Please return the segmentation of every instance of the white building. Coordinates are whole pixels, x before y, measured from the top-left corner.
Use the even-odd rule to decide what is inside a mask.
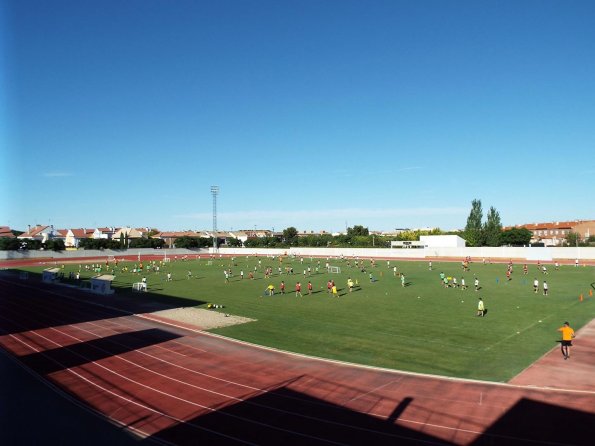
[[[426,248],[445,248],[449,247],[460,248],[464,248],[466,245],[466,241],[460,237],[456,235],[435,235],[431,236],[429,235],[427,236],[420,236],[420,241],[423,242]]]

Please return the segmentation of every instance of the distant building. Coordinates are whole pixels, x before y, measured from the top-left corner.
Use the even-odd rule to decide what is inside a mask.
[[[145,228],[139,228],[123,227],[116,230],[112,236],[113,239],[118,240],[120,239],[120,236],[127,237],[129,240],[143,238],[150,231]]]
[[[117,229],[115,228],[106,227],[102,227],[100,228],[96,228],[93,233],[92,238],[95,239],[112,239],[112,238],[115,233]]]
[[[448,247],[459,248],[464,248],[466,245],[466,241],[460,237],[456,235],[429,235],[427,236],[420,236],[420,242],[423,242],[427,248],[444,248]]]
[[[566,238],[570,232],[578,234],[581,240],[588,239],[591,235],[595,235],[595,220],[576,220],[574,221],[552,222],[525,224],[507,227],[504,227],[503,230],[508,230],[514,228],[524,228],[529,230],[532,234],[531,243],[542,243],[547,246],[561,246],[566,244]]]
[[[402,233],[409,231],[411,229],[405,228],[396,228],[395,230],[391,231],[381,231],[376,233],[379,235],[393,237],[395,237],[401,234]]]
[[[298,237],[317,236],[328,234],[329,233],[323,230],[319,231],[309,230],[311,231],[298,231],[297,236]],[[282,232],[281,235],[283,234]]]
[[[10,228],[7,226],[0,226],[0,238],[15,238],[15,236],[12,232]]]
[[[76,229],[69,229],[66,235],[65,240],[65,246],[68,248],[78,248],[81,240],[88,238],[93,238],[94,229],[74,228]]]
[[[155,238],[159,238],[165,241],[165,248],[174,248],[175,244],[175,240],[182,237],[202,237],[201,233],[193,231],[165,231],[159,233],[155,235]]]
[[[244,232],[247,236],[247,238],[263,238],[272,236],[272,231],[268,230],[250,229],[246,229],[248,230],[242,230],[238,232]]]
[[[33,227],[29,226],[27,231],[19,236],[17,237],[22,240],[38,240],[43,243],[46,243],[49,239],[54,237],[55,233],[53,226],[49,225],[36,225]]]

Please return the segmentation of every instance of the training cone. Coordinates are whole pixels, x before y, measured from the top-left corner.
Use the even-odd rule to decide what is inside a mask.
[[[582,303],[583,299],[583,295],[582,292],[579,296],[579,301],[581,301]]]
[[[593,291],[591,288],[589,291],[589,296],[592,297],[593,295]]]

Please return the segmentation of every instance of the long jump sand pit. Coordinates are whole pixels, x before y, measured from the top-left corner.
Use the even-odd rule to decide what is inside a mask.
[[[162,310],[150,313],[143,314],[143,317],[159,320],[164,319],[177,322],[185,326],[189,325],[197,329],[204,330],[219,328],[256,321],[253,319],[239,316],[231,315],[213,310],[195,308],[193,307],[182,307],[172,309]]]

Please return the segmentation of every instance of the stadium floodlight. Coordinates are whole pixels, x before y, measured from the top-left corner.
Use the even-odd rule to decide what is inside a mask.
[[[217,186],[211,186],[211,191],[213,199],[213,252],[215,253],[217,250],[217,196],[219,192],[219,187]]]

